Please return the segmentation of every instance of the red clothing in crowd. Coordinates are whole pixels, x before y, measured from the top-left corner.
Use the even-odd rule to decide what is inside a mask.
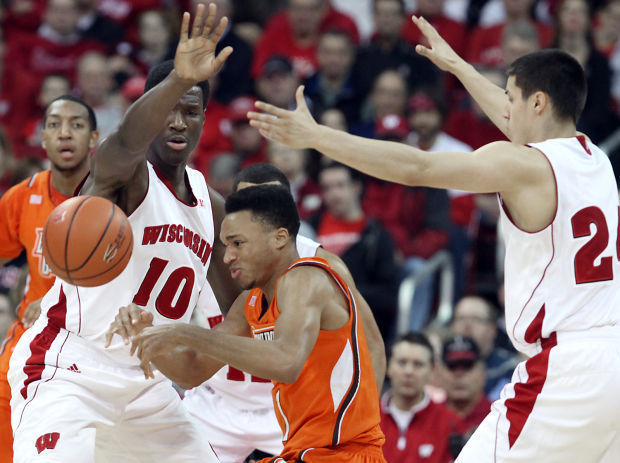
[[[334,216],[328,212],[324,212],[321,219],[319,228],[317,231],[317,239],[321,244],[324,249],[341,257],[349,248],[360,240],[363,231],[366,225],[366,218],[364,217],[355,221],[345,221]]]
[[[429,210],[435,209],[427,203],[427,197],[428,189],[408,187],[398,184],[370,179],[366,182],[362,205],[364,210],[367,215],[375,217],[391,234],[404,257],[418,256],[426,260],[448,244],[447,222],[442,228],[430,228],[427,221]],[[449,208],[446,196],[446,203],[442,206]],[[448,213],[446,208],[446,219],[449,219]]]
[[[474,114],[471,110],[452,111],[444,126],[444,131],[450,135],[467,144],[475,150],[486,144],[496,141],[507,140],[504,134],[488,119],[481,119]]]
[[[211,99],[208,105],[208,109],[205,113],[205,122],[202,130],[201,137],[191,160],[192,166],[205,174],[214,157],[219,154],[232,151],[232,146],[229,139],[230,129],[230,122],[228,118],[229,111],[227,107],[219,103],[215,99]]]
[[[386,439],[383,449],[384,456],[389,463],[450,463],[454,458],[450,452],[450,437],[454,434],[461,434],[464,426],[458,416],[444,405],[431,401],[427,395],[422,403],[414,406],[410,423],[405,432],[401,432],[394,417],[391,412],[389,392],[382,397],[381,404],[381,421],[380,425]]]
[[[4,129],[12,144],[14,149],[14,156],[19,157],[23,154],[18,143],[20,132],[23,128],[31,114],[32,108],[36,108],[36,103],[35,99],[38,92],[38,83],[27,73],[21,72],[6,61],[2,75],[0,90],[0,123]]]
[[[502,40],[505,23],[489,27],[476,27],[473,31],[467,50],[466,58],[469,63],[479,63],[488,66],[503,66]],[[552,39],[553,30],[551,26],[544,24],[534,22],[539,35],[539,41],[542,49],[548,47]]]
[[[437,15],[437,16],[424,18],[429,21],[432,26],[436,28],[439,33],[454,50],[460,55],[462,55],[466,41],[466,30],[465,25],[458,22],[443,15]],[[427,42],[423,37],[419,29],[409,18],[414,14],[419,14],[414,12],[407,15],[407,19],[403,28],[401,35],[405,40],[413,45],[421,44],[428,46]]]
[[[315,73],[317,68],[316,51],[316,43],[306,47],[300,46],[295,42],[287,11],[282,11],[271,18],[265,27],[261,38],[254,49],[254,60],[252,66],[252,75],[255,77],[259,75],[265,62],[273,55],[283,55],[289,57],[298,76],[302,79],[308,78]],[[330,7],[327,12],[320,26],[320,31],[336,29],[343,30],[349,34],[355,43],[359,43],[359,34],[354,21],[348,16]]]
[[[471,412],[466,415],[461,417],[462,423],[463,421],[465,431],[469,433],[473,432],[486,417],[490,412],[492,402],[483,394],[474,408]]]

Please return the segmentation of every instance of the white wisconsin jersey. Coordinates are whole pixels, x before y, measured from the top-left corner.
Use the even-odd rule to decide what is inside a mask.
[[[555,332],[588,330],[593,327],[614,325],[620,322],[620,266],[618,262],[618,222],[619,214],[617,186],[608,157],[597,147],[581,137],[554,139],[529,145],[543,153],[549,161],[555,176],[557,196],[557,209],[552,223],[541,231],[531,233],[523,231],[514,224],[502,204],[501,218],[506,247],[505,270],[506,319],[508,334],[517,349],[530,357],[540,351],[538,339],[549,338]]]
[[[202,385],[187,392],[188,396],[201,393],[203,388],[212,388],[218,395],[226,396],[230,403],[240,410],[248,410],[269,409],[273,408],[273,400],[271,395],[272,385],[271,381],[258,378],[227,365],[220,370]],[[208,323],[206,327],[211,328],[220,323],[223,317],[210,286],[206,285],[199,298],[198,307],[202,312]],[[311,257],[315,255],[320,244],[308,238],[298,235],[296,242],[299,257]]]
[[[142,202],[129,217],[134,240],[133,252],[128,265],[118,277],[104,285],[90,288],[74,286],[58,279],[42,301],[42,311],[48,315],[49,323],[65,329],[87,340],[105,356],[112,361],[126,366],[136,366],[140,364],[136,356],[130,357],[128,348],[116,334],[109,349],[104,348],[105,334],[120,308],[132,302],[142,306],[154,315],[154,325],[182,322],[188,323],[202,288],[205,284],[214,238],[214,227],[210,196],[204,178],[200,172],[186,167],[189,183],[196,200],[196,205],[188,205],[177,198],[166,180],[160,178],[151,164],[147,162],[149,179],[148,190]]]

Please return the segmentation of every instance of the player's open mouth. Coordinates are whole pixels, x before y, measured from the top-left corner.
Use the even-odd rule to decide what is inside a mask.
[[[239,269],[231,269],[231,277],[234,279],[238,278],[239,274],[240,276],[241,270]]]
[[[69,159],[73,158],[74,154],[74,149],[71,147],[61,147],[59,151],[62,158],[65,159]]]
[[[184,150],[187,146],[188,144],[186,139],[182,137],[173,137],[175,138],[171,138],[167,141],[167,145],[172,149],[178,151]]]

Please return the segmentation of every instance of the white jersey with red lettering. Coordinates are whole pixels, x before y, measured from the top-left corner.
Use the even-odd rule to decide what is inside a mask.
[[[547,157],[555,175],[557,194],[557,209],[552,223],[539,232],[531,233],[519,229],[511,220],[504,207],[500,208],[506,246],[505,273],[506,319],[508,334],[517,349],[531,357],[539,351],[538,340],[548,338],[552,332],[587,330],[592,327],[616,325],[620,323],[620,265],[618,259],[618,190],[608,156],[597,147],[581,137],[554,139],[529,145],[540,151]]]
[[[271,395],[272,381],[254,377],[233,367],[225,366],[212,377],[200,386],[186,392],[184,401],[188,410],[200,424],[202,434],[209,439],[222,463],[232,463],[244,460],[255,448],[274,455],[282,451],[282,434],[273,409],[273,400]],[[200,295],[198,307],[207,321],[208,327],[212,328],[222,321],[222,315],[216,301],[211,288],[207,285]],[[313,257],[320,245],[311,239],[298,235],[296,243],[299,257]]]
[[[114,382],[98,382],[94,375],[102,378],[112,376],[122,385],[125,377],[132,385],[126,392],[141,398],[142,391],[155,390],[152,385],[164,381],[169,382],[158,372],[155,380],[146,381],[139,367],[139,358],[129,355],[130,346],[125,345],[119,336],[115,336],[111,346],[105,349],[105,334],[120,308],[132,302],[142,306],[154,316],[155,325],[189,321],[197,302],[200,291],[205,284],[215,232],[208,188],[200,172],[187,168],[186,173],[196,204],[186,204],[178,198],[165,178],[148,162],[149,187],[143,200],[129,218],[134,237],[133,253],[125,270],[109,283],[98,287],[78,287],[58,279],[42,301],[42,315],[14,349],[9,376],[13,399],[12,398],[13,426],[17,445],[21,430],[31,427],[36,415],[54,398],[54,382],[88,384],[95,399],[113,404],[109,408],[131,406],[132,400],[115,391],[113,395],[108,389]],[[159,417],[168,420],[182,419],[184,410],[173,416]],[[115,424],[115,417],[103,420],[109,426]],[[164,404],[171,400],[169,397],[162,399]],[[150,402],[144,392],[144,402]],[[75,372],[67,378],[66,372]]]
[[[620,454],[620,417],[615,406],[620,375],[620,267],[618,263],[618,193],[614,175],[607,155],[582,136],[570,138],[554,139],[529,145],[544,154],[552,167],[556,185],[557,207],[552,223],[538,232],[529,233],[519,229],[511,220],[507,210],[502,208],[502,222],[506,244],[505,283],[507,328],[514,345],[529,358],[517,366],[510,383],[503,388],[500,399],[493,403],[490,413],[476,430],[457,459],[457,463],[530,462],[551,463],[569,461],[584,463],[614,463]]]

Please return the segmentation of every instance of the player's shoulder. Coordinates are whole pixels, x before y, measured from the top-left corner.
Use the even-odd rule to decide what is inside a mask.
[[[9,188],[2,197],[3,201],[20,201],[29,196],[35,195],[35,197],[31,199],[36,203],[41,204],[43,198],[43,194],[47,194],[48,188],[49,171],[43,171],[34,174]]]

